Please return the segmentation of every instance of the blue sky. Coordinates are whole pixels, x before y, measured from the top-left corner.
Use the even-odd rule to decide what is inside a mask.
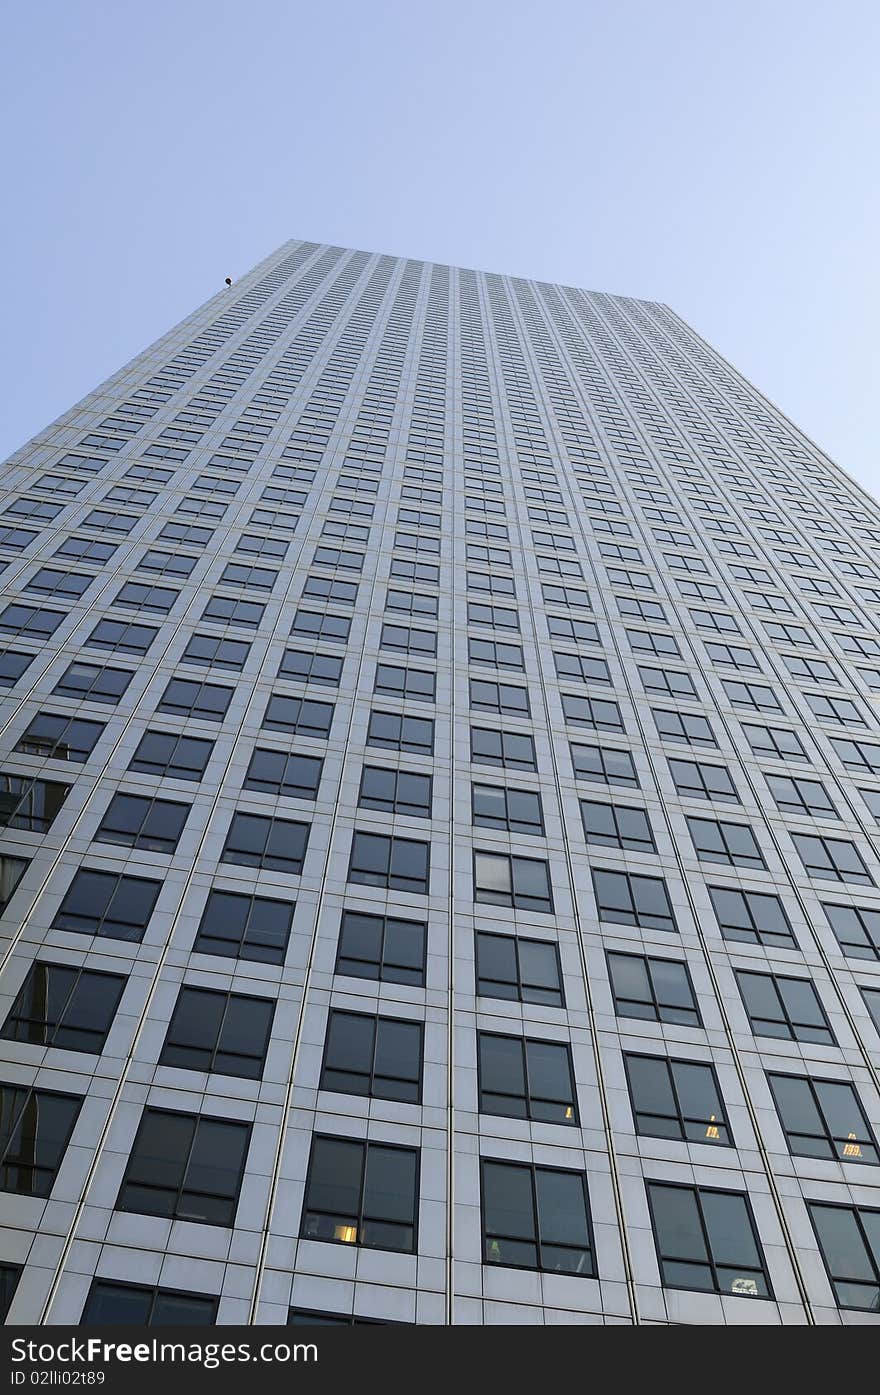
[[[869,0],[544,0],[340,0],[324,7],[292,0],[152,0],[148,6],[92,0],[4,1],[0,124],[9,210],[0,230],[4,276],[3,380],[7,386],[0,450],[3,457],[217,289],[292,236],[502,271],[665,301],[679,312],[867,487],[880,494],[880,456],[875,445],[880,311],[877,273],[880,6]]]

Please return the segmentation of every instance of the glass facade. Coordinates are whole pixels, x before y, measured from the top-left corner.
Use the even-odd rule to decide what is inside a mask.
[[[880,507],[664,305],[294,240],[216,296],[19,451],[5,464],[0,515],[0,743],[0,1266],[10,1323],[867,1324],[880,1322],[880,717]]]

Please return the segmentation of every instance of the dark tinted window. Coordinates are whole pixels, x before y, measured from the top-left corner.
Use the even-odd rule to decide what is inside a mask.
[[[161,887],[161,882],[138,877],[82,868],[75,875],[53,922],[54,928],[79,933],[138,942],[142,940]]]
[[[341,920],[336,972],[354,977],[423,986],[425,978],[426,939],[427,928],[425,924],[396,917],[344,911]]]
[[[483,1257],[485,1263],[585,1276],[595,1276],[592,1233],[585,1176],[578,1172],[484,1159],[481,1163],[481,1179],[483,1234]]]
[[[119,1210],[232,1227],[252,1126],[230,1120],[145,1107],[116,1204]]]
[[[212,890],[209,894],[193,947],[194,952],[274,964],[283,964],[291,927],[294,904],[263,897],[218,890]]]
[[[159,1061],[161,1065],[255,1079],[261,1079],[275,1006],[272,999],[184,986],[180,991]]]
[[[320,1089],[388,1099],[418,1104],[421,1098],[422,1046],[423,1025],[416,1021],[334,1010],[329,1013]]]
[[[102,1051],[126,982],[125,976],[38,961],[33,963],[4,1023],[1,1036],[6,1039],[40,1046],[92,1053]]]
[[[317,1135],[313,1139],[300,1234],[305,1238],[403,1252],[415,1252],[418,1197],[418,1152],[412,1149]]]
[[[96,1279],[93,1283],[80,1321],[82,1325],[177,1326],[198,1326],[215,1324],[218,1301],[216,1297]]]

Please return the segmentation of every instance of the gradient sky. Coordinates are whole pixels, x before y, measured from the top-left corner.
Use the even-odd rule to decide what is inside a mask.
[[[1,120],[8,207],[0,232],[5,285],[0,456],[5,456],[219,288],[291,236],[499,271],[664,301],[682,315],[863,484],[880,495],[880,455],[876,447],[880,306],[877,272],[880,6],[872,0],[515,0],[340,0],[322,5],[294,0],[15,0],[3,0]]]

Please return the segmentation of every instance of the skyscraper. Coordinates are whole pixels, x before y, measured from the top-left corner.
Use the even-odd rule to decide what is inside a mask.
[[[10,458],[1,509],[2,863],[0,1278],[9,1322],[400,1323],[875,1323],[880,1315],[880,721],[880,507],[665,305],[293,240],[210,301]]]

